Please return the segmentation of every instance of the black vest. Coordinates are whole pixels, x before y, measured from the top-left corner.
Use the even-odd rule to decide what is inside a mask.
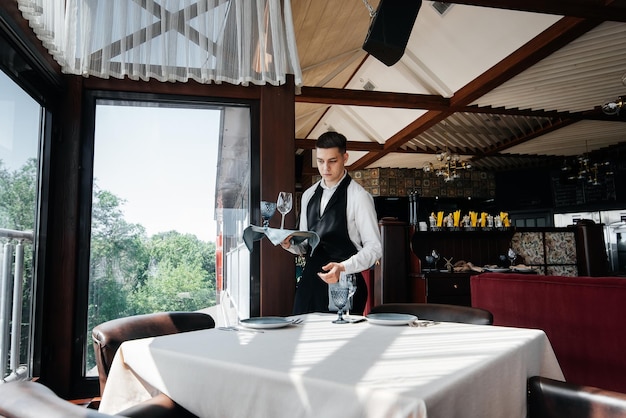
[[[346,210],[347,206],[347,190],[348,186],[351,181],[351,177],[347,174],[331,197],[323,213],[320,216],[320,208],[323,189],[319,184],[307,207],[307,217],[308,229],[317,233],[320,238],[320,242],[315,251],[312,257],[325,259],[325,263],[332,261],[342,261],[354,255],[357,251],[349,236],[348,231]]]

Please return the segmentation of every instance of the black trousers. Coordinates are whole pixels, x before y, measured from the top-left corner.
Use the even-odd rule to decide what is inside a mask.
[[[308,260],[299,283],[297,284],[293,310],[293,315],[314,312],[329,312],[328,286],[317,274],[327,262],[317,261],[313,259]],[[366,285],[363,277],[361,273],[357,273],[357,289],[353,297],[353,307],[350,312],[359,315],[363,313],[367,300],[368,294]]]

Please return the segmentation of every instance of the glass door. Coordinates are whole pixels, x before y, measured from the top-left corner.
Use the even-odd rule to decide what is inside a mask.
[[[0,243],[1,249],[0,274],[0,379],[7,381],[27,378],[32,376],[33,329],[32,325],[34,306],[33,290],[35,281],[35,268],[40,189],[39,182],[43,113],[42,107],[1,70],[0,73]]]

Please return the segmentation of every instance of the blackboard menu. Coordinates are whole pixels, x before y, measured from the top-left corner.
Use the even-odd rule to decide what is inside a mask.
[[[555,207],[560,207],[573,206],[590,203],[616,200],[614,180],[612,177],[606,177],[600,185],[595,185],[585,182],[577,180],[573,181],[565,179],[561,176],[555,174],[552,178],[552,188]]]

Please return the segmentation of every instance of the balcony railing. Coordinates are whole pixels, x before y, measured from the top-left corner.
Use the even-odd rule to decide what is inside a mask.
[[[18,231],[0,228],[0,237],[3,243],[2,259],[0,269],[0,381],[19,380],[28,377],[28,366],[20,363],[20,357],[22,338],[22,313],[23,307],[25,254],[24,245],[33,242],[33,231]]]

